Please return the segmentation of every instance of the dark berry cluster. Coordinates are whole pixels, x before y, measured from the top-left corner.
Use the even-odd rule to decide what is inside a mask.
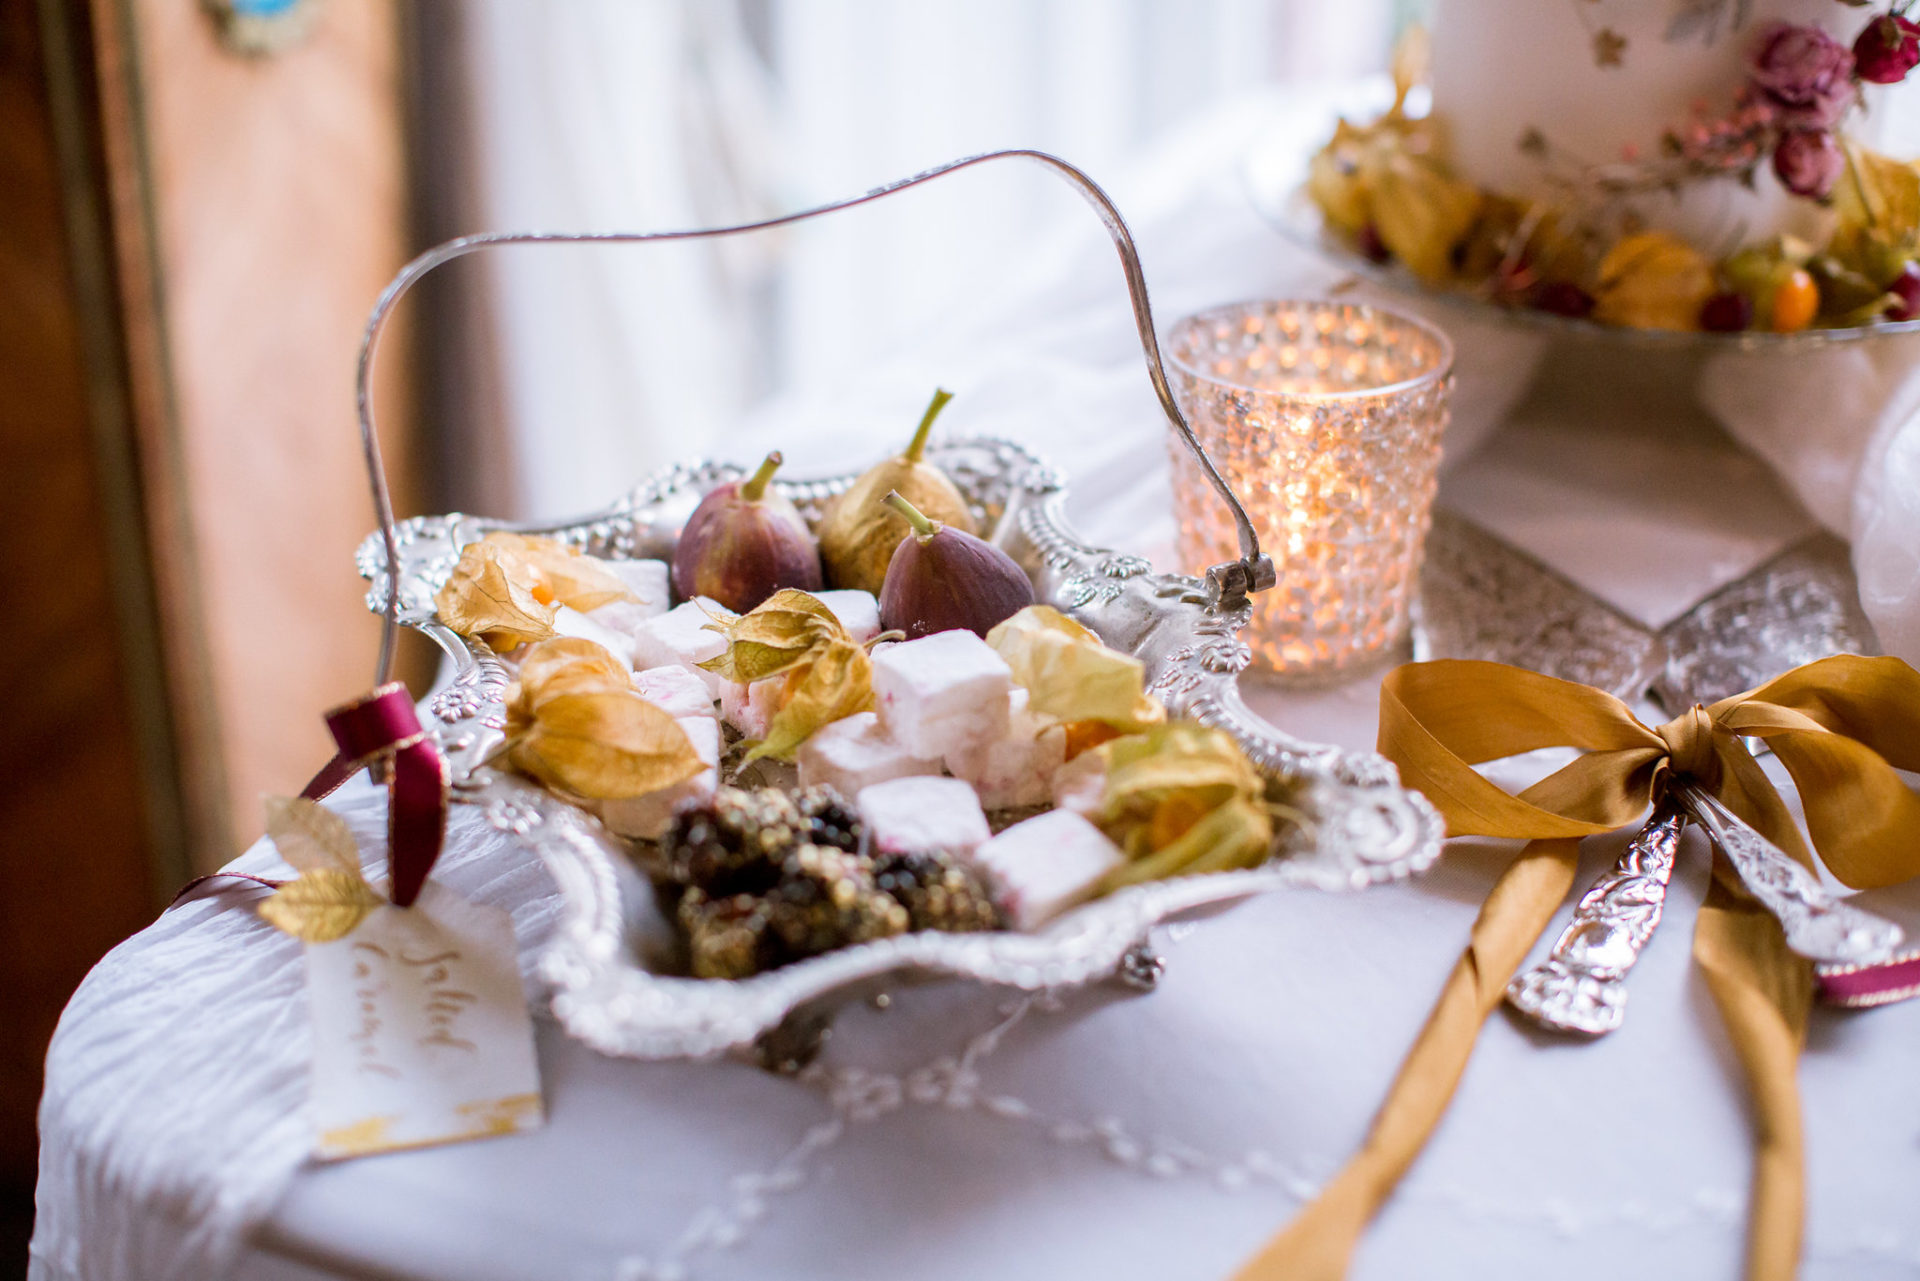
[[[967,867],[944,854],[894,854],[872,857],[861,851],[861,825],[856,811],[831,788],[815,787],[791,796],[777,789],[721,789],[709,805],[679,814],[649,866],[687,936],[691,971],[700,978],[739,978],[842,947],[917,930],[968,932],[1001,928],[1001,919],[983,882]]]

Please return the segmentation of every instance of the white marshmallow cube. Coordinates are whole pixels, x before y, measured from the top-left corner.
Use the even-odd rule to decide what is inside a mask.
[[[973,788],[964,781],[947,777],[900,777],[867,786],[858,793],[856,802],[872,853],[898,853],[944,851],[965,856],[989,839],[990,829]]]
[[[888,735],[917,757],[936,758],[967,753],[1008,736],[1012,685],[1009,666],[981,638],[969,631],[953,630],[891,646],[873,656],[873,686],[880,723]]]
[[[630,650],[632,638],[648,620],[666,613],[670,604],[667,564],[657,560],[601,560],[600,564],[624,583],[635,598],[612,601],[588,612],[591,618],[626,638]]]
[[[556,609],[553,625],[558,635],[591,641],[604,647],[622,664],[631,667],[630,645],[627,638],[605,626],[594,617],[561,604]]]
[[[877,598],[872,594],[861,590],[835,589],[812,593],[829,609],[848,632],[854,642],[864,644],[880,632],[879,608]]]
[[[875,784],[898,778],[941,774],[941,764],[938,760],[914,757],[882,731],[875,713],[864,712],[838,720],[813,733],[798,749],[799,784],[802,788],[822,784],[830,786],[850,799]]]
[[[974,850],[971,862],[988,880],[997,902],[1016,929],[1031,930],[1091,896],[1104,876],[1127,861],[1119,848],[1094,825],[1072,811],[1054,810],[1009,827]]]
[[[699,668],[698,663],[717,657],[726,650],[727,642],[721,633],[705,629],[714,619],[702,606],[719,611],[717,603],[705,598],[696,598],[646,622],[634,636],[631,648],[634,668],[642,670],[665,666],[680,666],[694,672],[706,685],[712,698],[719,698],[721,679],[718,674]]]
[[[713,699],[705,683],[694,670],[676,665],[653,668],[634,673],[633,684],[642,697],[677,718],[692,717],[714,717],[716,713]]]
[[[1072,812],[1091,819],[1102,807],[1106,786],[1105,759],[1096,751],[1086,751],[1058,768],[1050,781],[1051,798],[1056,809]]]
[[[599,802],[600,817],[609,830],[620,836],[655,841],[665,834],[674,816],[682,810],[711,801],[717,791],[721,741],[719,722],[710,715],[681,718],[677,720],[706,768],[691,778],[671,787],[641,796]]]
[[[721,715],[724,720],[749,739],[763,739],[769,734],[771,721],[780,709],[788,677],[785,672],[747,685],[724,679],[720,682]]]
[[[657,559],[636,559],[632,560],[601,560],[602,566],[620,580],[636,598],[634,603],[645,609],[647,617],[663,615],[671,608],[670,573],[668,563]]]
[[[974,785],[984,809],[993,810],[1045,804],[1051,799],[1051,778],[1065,761],[1065,731],[1028,711],[1028,691],[1017,686],[1012,692],[1009,731],[1005,738],[945,756],[948,771]]]

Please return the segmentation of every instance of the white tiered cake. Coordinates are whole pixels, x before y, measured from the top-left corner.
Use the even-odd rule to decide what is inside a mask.
[[[1484,189],[1557,204],[1563,192],[1549,175],[1580,167],[1647,168],[1662,160],[1662,138],[1706,112],[1726,112],[1747,80],[1756,47],[1778,23],[1818,27],[1848,47],[1872,13],[1834,0],[1436,0],[1431,36],[1433,110],[1445,128],[1453,170]],[[1751,187],[1732,177],[1691,177],[1669,189],[1648,190],[1623,199],[1641,222],[1674,233],[1711,254],[1785,231],[1819,242],[1829,229],[1829,216],[1819,203],[1789,194],[1763,161],[1754,171]],[[1910,154],[1920,106],[1910,83],[1891,87],[1865,86],[1864,105],[1849,112],[1841,129],[1852,140],[1894,155]]]

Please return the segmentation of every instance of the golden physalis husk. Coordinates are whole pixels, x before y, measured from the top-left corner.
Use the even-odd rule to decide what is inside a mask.
[[[554,635],[555,604],[541,601],[535,594],[537,578],[531,566],[517,552],[500,544],[481,541],[464,546],[457,565],[434,598],[438,620],[459,634],[482,640],[501,653]]]
[[[1106,782],[1097,822],[1131,860],[1105,878],[1103,889],[1170,876],[1254,866],[1267,857],[1273,840],[1273,822],[1265,801],[1267,782],[1227,733],[1190,722],[1172,722],[1106,744],[1094,750],[1105,760]]]
[[[1168,843],[1110,871],[1101,883],[1101,892],[1110,892],[1123,886],[1172,877],[1255,867],[1269,855],[1273,836],[1272,819],[1261,805],[1236,796],[1208,811]]]
[[[1370,226],[1384,246],[1422,280],[1438,283],[1453,276],[1453,251],[1474,228],[1484,200],[1478,188],[1453,176],[1444,161],[1442,138],[1432,119],[1408,119],[1397,108],[1370,125],[1356,126],[1341,120],[1332,139],[1310,160],[1306,190],[1333,228],[1353,238]]]
[[[325,943],[347,936],[373,910],[386,901],[366,882],[361,871],[357,844],[340,816],[307,798],[270,797],[266,805],[268,834],[282,858],[301,872],[297,879],[283,886],[256,907],[259,915],[275,927],[308,943]]]
[[[1396,40],[1390,56],[1390,70],[1395,90],[1395,98],[1390,113],[1398,115],[1404,113],[1408,98],[1414,88],[1430,81],[1432,57],[1431,38],[1424,24],[1413,22],[1406,25]]]
[[[1845,268],[1881,285],[1891,282],[1920,251],[1920,165],[1900,162],[1852,143],[1846,143],[1847,170],[1834,189],[1833,202],[1837,225],[1827,251]]]
[[[1367,188],[1361,176],[1361,155],[1370,142],[1369,131],[1340,119],[1329,143],[1310,159],[1306,190],[1331,227],[1350,237],[1359,235],[1370,220]]]
[[[1371,220],[1382,244],[1414,274],[1428,283],[1444,282],[1453,274],[1452,251],[1470,233],[1481,207],[1482,195],[1474,185],[1452,177],[1435,157],[1419,153],[1374,151],[1362,162],[1362,180],[1367,186]]]
[[[513,767],[546,785],[589,799],[618,799],[651,794],[687,780],[706,768],[676,719],[631,690],[566,693],[538,702],[531,719],[506,749]]]
[[[790,761],[798,747],[822,727],[852,715],[874,709],[871,660],[863,647],[849,639],[834,639],[787,671],[781,706],[771,720],[766,738],[753,746],[744,759],[749,762],[764,757]]]
[[[708,627],[728,638],[727,651],[699,665],[741,685],[779,678],[782,682],[766,738],[752,745],[744,760],[748,762],[766,757],[790,761],[800,745],[826,724],[873,708],[871,659],[829,608],[814,595],[797,589],[782,589],[745,615],[719,617]]]
[[[1697,330],[1702,306],[1717,289],[1713,266],[1702,252],[1665,232],[1649,231],[1623,237],[1603,257],[1597,269],[1594,318],[1604,323],[1647,329]]]
[[[506,691],[507,740],[503,750],[513,767],[546,785],[590,799],[615,799],[650,794],[686,780],[706,768],[675,718],[634,691],[628,670],[603,646],[578,638],[558,638],[532,645],[521,664],[518,678]]]
[[[598,559],[551,539],[505,531],[492,531],[482,541],[513,551],[531,568],[535,576],[534,590],[537,597],[584,613],[618,600],[637,599],[625,583]]]
[[[1522,285],[1538,281],[1579,281],[1588,278],[1592,255],[1587,236],[1565,216],[1542,205],[1497,194],[1485,195],[1480,213],[1467,239],[1455,250],[1458,261],[1457,275],[1465,281],[1498,284],[1516,277]],[[1518,268],[1513,278],[1506,275],[1507,268]]]
[[[521,659],[517,679],[507,687],[504,698],[510,736],[531,721],[539,704],[561,694],[618,691],[632,689],[631,673],[621,661],[597,642],[576,637],[558,637],[533,644]]]
[[[698,665],[727,679],[744,685],[769,678],[798,664],[834,640],[850,641],[850,635],[829,608],[814,595],[797,589],[782,589],[745,615],[721,615],[706,628],[719,633],[729,641],[725,652]]]
[[[1107,647],[1092,631],[1050,606],[1036,605],[1024,608],[990,630],[985,640],[1011,668],[1013,680],[1029,692],[1029,710],[1063,723],[1099,722],[1129,734],[1165,721],[1165,707],[1144,692],[1144,665],[1135,657]]]

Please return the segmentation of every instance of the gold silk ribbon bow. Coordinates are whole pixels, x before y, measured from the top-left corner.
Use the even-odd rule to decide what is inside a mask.
[[[1465,949],[1354,1158],[1301,1214],[1239,1273],[1239,1281],[1338,1281],[1360,1236],[1438,1124],[1464,1071],[1480,1027],[1572,887],[1579,838],[1620,828],[1640,817],[1676,775],[1704,788],[1793,857],[1812,867],[1811,855],[1783,800],[1741,739],[1765,740],[1795,781],[1813,845],[1832,874],[1853,888],[1884,886],[1920,876],[1920,801],[1894,770],[1920,770],[1920,673],[1899,659],[1843,655],[1810,663],[1744,693],[1649,728],[1615,697],[1590,687],[1495,663],[1447,660],[1401,666],[1383,680],[1378,748],[1446,817],[1449,834],[1527,839],[1530,843],[1490,890]],[[1778,923],[1748,896],[1719,857],[1696,927],[1692,948],[1742,1064],[1754,1105],[1755,1149],[1746,1264],[1748,1281],[1785,1281],[1798,1267],[1803,1202],[1803,1159],[1796,1068],[1814,988],[1812,965],[1788,950]],[[1476,773],[1475,765],[1542,748],[1571,746],[1586,754],[1515,796]]]

